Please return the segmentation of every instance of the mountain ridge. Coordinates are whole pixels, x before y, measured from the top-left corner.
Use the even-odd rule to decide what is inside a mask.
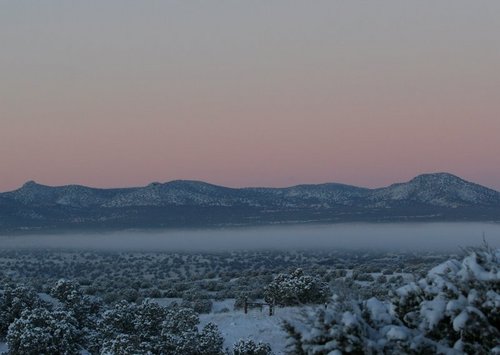
[[[356,221],[475,220],[496,221],[500,219],[500,192],[468,181],[449,173],[430,173],[419,175],[408,181],[378,188],[368,188],[338,183],[304,184],[281,188],[257,187],[232,188],[194,180],[175,180],[163,183],[154,182],[142,187],[115,188],[107,189],[78,185],[48,186],[29,181],[18,189],[0,194],[0,232],[20,230],[55,228],[108,227],[112,228],[201,226],[241,224],[300,223],[304,221],[333,222]]]

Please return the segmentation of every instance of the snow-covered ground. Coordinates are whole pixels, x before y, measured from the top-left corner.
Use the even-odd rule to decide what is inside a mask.
[[[281,325],[284,319],[292,319],[300,314],[300,308],[294,307],[276,308],[274,316],[269,316],[267,306],[261,311],[258,309],[250,309],[247,315],[241,310],[232,311],[234,300],[227,300],[219,302],[214,302],[214,312],[200,315],[200,325],[203,326],[209,322],[216,324],[221,332],[225,340],[224,347],[232,349],[234,344],[240,339],[252,339],[257,342],[262,342],[269,343],[272,349],[275,354],[284,354],[287,341],[286,334]],[[230,308],[230,312],[217,313],[217,309]]]
[[[0,342],[0,354],[6,353],[8,350],[7,344],[5,343]]]
[[[287,340],[286,335],[281,325],[284,319],[292,319],[300,314],[300,307],[292,307],[276,308],[274,316],[269,316],[268,308],[264,307],[262,311],[258,309],[250,309],[246,315],[243,310],[234,310],[234,299],[226,299],[222,301],[214,301],[211,313],[200,315],[200,328],[210,322],[217,325],[224,339],[224,348],[228,348],[232,350],[234,344],[241,339],[251,339],[257,342],[269,343],[272,349],[275,354],[284,354]],[[174,302],[180,303],[183,300],[179,298],[161,298],[150,300],[163,306],[167,306]]]

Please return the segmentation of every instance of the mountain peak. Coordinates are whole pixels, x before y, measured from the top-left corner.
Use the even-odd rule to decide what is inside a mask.
[[[405,183],[394,184],[386,188],[379,189],[372,198],[384,204],[391,203],[391,201],[406,201],[406,203],[420,203],[432,206],[436,206],[452,208],[481,205],[486,206],[498,205],[500,201],[500,195],[498,192],[476,184],[462,179],[452,174],[440,172],[420,175]]]
[[[455,175],[447,172],[437,172],[435,173],[427,173],[421,174],[413,178],[412,180],[462,180],[462,179]]]
[[[42,186],[33,180],[30,180],[28,181],[22,185],[22,188],[32,188],[40,186]]]

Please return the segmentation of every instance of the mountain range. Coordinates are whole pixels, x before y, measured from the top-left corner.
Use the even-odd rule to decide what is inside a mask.
[[[422,174],[407,182],[394,184],[387,187],[372,189],[334,183],[310,185],[300,185],[284,188],[230,188],[197,181],[178,180],[165,183],[152,183],[144,187],[103,189],[74,185],[54,187],[42,185],[32,181],[11,192],[0,193],[0,234],[31,231],[49,231],[71,229],[108,229],[194,227],[291,223],[328,223],[361,221],[374,222],[429,221],[500,221],[500,192],[467,181],[448,173]]]

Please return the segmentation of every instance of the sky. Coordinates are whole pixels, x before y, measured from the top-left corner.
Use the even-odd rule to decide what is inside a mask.
[[[96,1],[8,1],[0,1],[0,191],[14,190],[30,179],[48,185],[80,184],[98,187],[142,186],[154,181],[193,179],[229,186],[288,186],[303,183],[340,182],[373,188],[407,180],[421,173],[446,171],[500,191],[500,2],[459,0],[427,1],[298,1],[292,0],[214,1]]]

